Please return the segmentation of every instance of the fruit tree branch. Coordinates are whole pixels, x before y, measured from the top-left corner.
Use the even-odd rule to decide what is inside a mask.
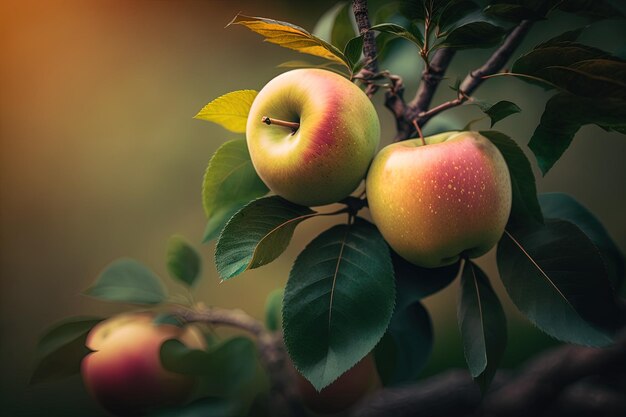
[[[228,309],[216,307],[193,309],[182,309],[176,312],[177,316],[187,323],[199,322],[214,325],[224,325],[240,329],[252,334],[256,338],[260,361],[267,372],[270,382],[270,407],[271,415],[278,417],[293,417],[304,416],[305,412],[297,391],[292,369],[289,365],[289,359],[283,343],[281,332],[269,332],[261,322],[239,309]]]
[[[431,61],[425,67],[421,76],[421,81],[414,99],[408,106],[416,112],[422,112],[428,109],[439,84],[443,78],[448,67],[456,51],[453,49],[443,48],[436,51]]]
[[[626,385],[626,328],[623,328],[613,345],[606,348],[593,348],[569,345],[561,346],[545,352],[532,359],[517,373],[501,370],[496,376],[489,391],[482,397],[478,387],[467,371],[456,370],[438,375],[409,386],[380,389],[349,410],[350,416],[413,416],[418,409],[421,417],[436,416],[508,417],[543,416],[573,416],[592,415],[615,416],[626,415],[626,399],[622,391]],[[243,311],[212,307],[211,308],[181,309],[175,313],[185,322],[199,322],[215,325],[225,325],[243,330],[253,335],[257,340],[260,359],[268,374],[271,382],[270,401],[271,415],[279,417],[304,416],[306,412],[301,403],[294,381],[294,375],[280,333],[268,331],[262,323]],[[621,308],[626,319],[626,303]]]
[[[499,72],[505,65],[530,29],[533,22],[529,20],[522,20],[507,36],[501,44],[482,66],[470,72],[460,84],[458,97],[427,110],[432,98],[453,56],[453,52],[445,49],[439,50],[435,55],[430,65],[426,67],[422,75],[422,81],[415,98],[406,108],[402,116],[405,120],[396,124],[403,129],[399,129],[395,141],[406,140],[416,133],[410,121],[415,120],[418,125],[422,126],[437,114],[463,103],[482,83],[485,77]],[[392,111],[398,120],[399,114]]]
[[[465,95],[471,95],[475,90],[483,81],[483,77],[494,74],[502,69],[518,46],[519,46],[531,27],[533,22],[530,20],[524,20],[512,30],[501,45],[482,66],[473,71],[464,79],[459,88]]]
[[[413,100],[407,104],[403,97],[404,88],[398,89],[390,89],[386,94],[385,106],[394,114],[396,121],[396,127],[397,131],[396,140],[408,139],[415,131],[414,125],[412,122],[416,118],[411,116],[426,111],[430,105],[439,84],[443,78],[448,67],[455,53],[454,49],[443,48],[434,53],[433,59],[423,69],[420,84]]]
[[[350,412],[355,416],[413,416],[418,409],[421,417],[435,416],[512,417],[548,415],[552,416],[569,415],[626,415],[626,398],[621,391],[626,383],[626,334],[622,334],[614,345],[602,349],[568,345],[555,348],[534,358],[516,375],[503,372],[498,373],[489,392],[482,398],[479,390],[467,371],[454,370],[425,380],[411,386],[383,389],[363,401]]]
[[[378,72],[377,53],[374,33],[370,29],[371,25],[370,23],[367,5],[367,0],[353,0],[352,6],[354,15],[360,35],[363,37],[363,52],[366,64],[360,72],[360,76],[367,82],[368,78],[369,78]],[[367,83],[366,94],[370,97],[374,95],[378,88],[378,86],[373,83]]]

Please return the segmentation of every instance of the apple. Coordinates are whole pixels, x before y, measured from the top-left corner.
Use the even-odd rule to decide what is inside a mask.
[[[356,85],[336,73],[319,69],[297,69],[282,74],[271,80],[259,93],[252,104],[247,121],[246,136],[252,162],[259,176],[274,193],[294,203],[309,206],[325,205],[336,202],[349,195],[359,184],[365,175],[379,143],[380,137],[380,126],[377,114],[370,100]]]
[[[380,380],[376,368],[375,361],[372,354],[368,354],[352,368],[347,371],[331,384],[318,392],[311,383],[295,370],[298,390],[304,404],[313,411],[317,413],[330,414],[338,413],[346,410],[374,389],[380,386]]]
[[[190,348],[205,349],[205,342],[200,331],[191,326],[182,328],[169,324],[154,324],[154,313],[131,313],[119,315],[98,324],[87,335],[86,346],[93,351],[82,360],[81,369],[83,380],[88,391],[102,407],[115,415],[124,416],[135,416],[143,414],[159,407],[177,405],[186,400],[195,385],[195,378],[169,371],[163,368],[160,359],[160,348],[163,342],[169,339],[178,339]]]
[[[431,268],[453,264],[463,257],[473,258],[483,255],[493,247],[502,235],[510,213],[512,198],[511,180],[506,162],[500,152],[488,139],[476,132],[447,132],[422,139],[418,138],[392,144],[381,150],[374,160],[367,176],[366,186],[369,209],[373,220],[388,243],[399,255],[415,265]]]

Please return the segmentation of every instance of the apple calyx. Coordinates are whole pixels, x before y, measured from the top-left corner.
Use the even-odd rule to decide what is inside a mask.
[[[279,119],[271,118],[267,116],[262,116],[261,121],[267,125],[276,125],[290,128],[292,131],[292,135],[296,133],[300,126],[300,124],[296,122],[292,122],[284,121]]]

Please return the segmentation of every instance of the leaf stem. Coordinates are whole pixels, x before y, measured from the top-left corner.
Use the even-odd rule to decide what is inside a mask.
[[[430,33],[429,33],[431,21],[431,14],[429,8],[424,5],[425,9],[424,30],[424,41],[423,46],[420,50],[420,54],[423,59],[425,63],[427,70],[429,66],[428,58],[429,50],[429,41]],[[432,1],[430,6],[432,10]]]

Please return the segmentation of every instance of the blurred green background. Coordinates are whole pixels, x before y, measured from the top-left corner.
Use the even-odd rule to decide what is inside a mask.
[[[258,89],[281,71],[276,64],[303,56],[267,43],[242,27],[223,28],[237,12],[286,20],[312,30],[317,18],[335,2],[324,0],[311,2],[267,1],[60,1],[9,0],[0,4],[0,414],[9,416],[44,415],[102,415],[85,393],[77,377],[27,388],[37,337],[51,324],[67,316],[79,314],[110,315],[124,308],[79,296],[107,263],[121,256],[135,257],[166,277],[164,258],[168,236],[181,232],[201,250],[205,262],[204,277],[196,291],[196,298],[209,304],[242,308],[260,318],[267,293],[285,283],[293,258],[314,235],[334,220],[317,220],[303,223],[296,233],[293,245],[274,263],[221,285],[212,262],[213,245],[199,247],[205,222],[200,199],[201,176],[212,153],[224,141],[237,136],[217,126],[191,118],[211,99],[235,89]],[[626,249],[626,163],[626,139],[593,127],[584,127],[562,159],[545,178],[538,177],[539,191],[568,191],[597,214],[622,249]],[[524,110],[496,126],[524,146],[533,132],[549,94],[514,79],[502,77],[488,81],[475,95],[494,102],[503,98],[516,102]],[[456,284],[425,301],[435,325],[435,348],[424,375],[464,365],[456,324]],[[520,317],[498,283],[493,252],[479,261],[491,277],[509,313],[510,335],[504,365],[510,368],[552,342]],[[626,27],[618,22],[604,22],[590,27],[581,40],[615,52],[626,37]],[[416,50],[408,44],[385,65],[405,78],[408,98],[414,93],[421,67]],[[539,24],[518,51],[522,52],[548,36],[588,23],[581,19],[563,16]],[[474,50],[458,54],[449,72],[450,81],[482,63],[490,51]],[[446,120],[458,128],[481,114],[475,108],[466,107],[447,112]],[[379,95],[374,99],[380,110],[384,144],[393,136],[394,124]],[[453,92],[443,85],[434,102],[451,99]]]

